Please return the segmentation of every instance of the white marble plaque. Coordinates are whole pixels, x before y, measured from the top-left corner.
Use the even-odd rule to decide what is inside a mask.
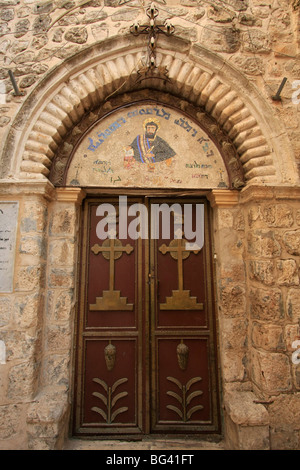
[[[0,202],[0,292],[12,292],[13,288],[14,261],[15,255],[16,234],[19,206],[18,202]]]

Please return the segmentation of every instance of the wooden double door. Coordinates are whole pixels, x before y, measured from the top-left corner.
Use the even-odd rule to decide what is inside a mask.
[[[99,199],[86,199],[84,208],[82,226],[82,247],[79,282],[80,297],[78,311],[73,428],[74,435],[97,436],[133,436],[152,433],[189,435],[195,433],[215,434],[220,431],[215,325],[209,218],[206,200],[196,199],[155,199],[139,197],[128,198],[126,200],[128,208],[136,204],[142,205],[144,219],[143,232],[138,224],[140,213],[129,209],[124,222],[125,213],[119,198]],[[182,223],[186,216],[183,211],[188,203],[192,209],[193,224],[200,223],[195,212],[201,205],[204,215],[204,245],[197,250],[190,242],[183,231],[181,238],[175,232],[178,228],[178,215],[175,210],[170,212],[170,233],[163,233],[162,215],[157,219],[150,217],[152,209],[163,203],[181,209]],[[116,235],[105,240],[98,238],[105,222],[116,221]],[[103,211],[103,204],[108,204],[115,209],[112,219],[107,218],[108,212]],[[153,230],[153,223],[160,225],[158,232]],[[133,237],[139,229],[140,238]],[[115,227],[107,224],[107,230]]]

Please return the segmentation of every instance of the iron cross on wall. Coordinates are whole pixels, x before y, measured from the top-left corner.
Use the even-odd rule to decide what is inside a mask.
[[[154,3],[151,3],[150,7],[147,8],[146,13],[150,20],[150,24],[145,24],[141,25],[137,22],[130,27],[130,32],[135,35],[144,34],[148,34],[148,54],[146,67],[138,71],[138,73],[143,73],[147,74],[147,72],[152,71],[157,68],[156,65],[156,57],[155,52],[157,39],[157,35],[160,33],[167,35],[173,34],[175,30],[174,26],[167,19],[164,24],[156,24],[156,18],[159,12]]]

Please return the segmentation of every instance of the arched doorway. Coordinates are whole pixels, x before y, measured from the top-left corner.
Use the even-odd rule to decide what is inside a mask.
[[[226,139],[220,130],[212,135],[209,126],[215,124],[205,115],[201,124],[196,118],[196,109],[186,104],[185,113],[170,104],[171,98],[160,95],[162,101],[141,99],[136,94],[126,96],[126,106],[121,95],[116,100],[116,106],[99,118],[83,132],[64,140],[62,150],[69,145],[73,150],[61,166],[62,154],[58,151],[51,178],[57,184],[84,188],[87,194],[82,222],[82,245],[80,261],[76,367],[73,432],[77,435],[123,436],[155,433],[200,434],[219,434],[221,430],[215,303],[210,207],[206,198],[207,190],[213,187],[222,190],[243,185],[243,174],[233,147],[227,139],[227,153],[221,154],[219,148]]]
[[[217,188],[221,180],[207,186],[188,187],[189,191],[198,190],[197,197],[206,197],[213,207],[213,215],[222,229],[213,233],[213,242],[219,241],[217,275],[221,286],[217,293],[218,308],[228,309],[234,305],[240,317],[229,321],[224,320],[227,330],[220,334],[220,347],[222,383],[239,385],[252,377],[249,368],[248,338],[245,328],[248,312],[244,294],[249,279],[245,279],[242,264],[245,260],[239,251],[241,240],[235,240],[234,249],[226,251],[229,245],[226,239],[220,240],[221,234],[231,231],[237,239],[239,231],[244,230],[242,217],[233,221],[233,211],[223,209],[242,201],[246,205],[251,199],[251,188],[292,184],[297,180],[291,152],[287,151],[285,163],[280,159],[282,144],[288,151],[291,147],[277,119],[255,88],[237,71],[213,53],[178,38],[163,39],[156,60],[168,68],[168,81],[158,77],[138,83],[132,66],[138,63],[142,53],[142,39],[124,36],[121,40],[110,40],[92,47],[72,58],[62,67],[52,72],[28,98],[14,122],[5,145],[3,163],[3,174],[18,192],[28,215],[33,208],[39,216],[49,211],[50,221],[34,227],[42,231],[43,242],[49,247],[49,257],[39,259],[40,265],[34,267],[35,272],[45,273],[45,283],[37,285],[38,296],[45,299],[43,306],[45,314],[40,314],[40,307],[36,307],[36,333],[35,346],[39,353],[38,367],[32,366],[33,383],[29,385],[31,402],[28,414],[28,422],[33,440],[40,437],[31,430],[44,421],[46,439],[52,428],[48,423],[53,423],[60,428],[60,439],[68,424],[68,415],[72,343],[61,341],[58,355],[52,342],[41,338],[41,331],[50,331],[54,338],[59,328],[55,307],[68,323],[65,329],[69,339],[74,333],[74,305],[77,301],[76,280],[77,257],[80,241],[78,234],[79,206],[85,194],[93,194],[92,188],[86,189],[76,185],[64,186],[63,179],[70,162],[76,138],[84,133],[99,118],[114,110],[112,99],[119,97],[125,106],[133,102],[129,92],[136,91],[142,94],[144,100],[153,99],[153,93],[166,96],[166,102],[160,97],[158,101],[192,117],[221,143],[220,151],[228,177],[228,188]],[[268,423],[261,406],[260,415],[253,425],[265,432]],[[236,336],[237,342],[226,340],[231,324],[244,330]],[[258,263],[251,263],[256,281],[261,282]],[[58,258],[52,250],[53,246],[61,248],[63,254]],[[253,400],[247,396],[246,408],[251,411]],[[231,404],[235,402],[231,394],[227,411],[232,416]],[[239,199],[239,190],[245,184],[247,191]],[[28,193],[34,201],[31,206],[25,204]],[[254,196],[262,199],[264,194],[258,191]],[[288,196],[283,186],[282,197]],[[260,376],[253,375],[259,385]],[[49,412],[40,414],[41,407]],[[59,441],[55,434],[51,439]],[[236,297],[241,302],[234,304]]]

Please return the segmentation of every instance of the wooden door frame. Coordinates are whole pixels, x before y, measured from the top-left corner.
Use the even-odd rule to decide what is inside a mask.
[[[221,379],[218,366],[219,360],[219,344],[217,318],[214,299],[216,294],[215,287],[216,275],[212,256],[213,250],[213,243],[211,222],[212,214],[208,196],[212,192],[209,190],[190,190],[158,189],[98,188],[84,188],[87,196],[87,201],[96,200],[116,199],[122,195],[130,198],[163,199],[171,199],[174,203],[178,198],[180,200],[193,198],[193,202],[197,199],[206,199],[207,220],[210,226],[207,230],[209,235],[210,247],[210,265],[211,273],[210,278],[212,294],[211,308],[212,308],[211,316],[213,323],[213,328],[215,369],[214,374],[216,379],[215,384],[217,388],[216,398],[218,429],[207,433],[219,435],[222,432],[220,404]],[[145,387],[146,399],[142,401],[145,409],[142,419],[143,434],[147,435],[151,434],[152,404],[151,395],[151,383],[150,364],[152,360],[150,356],[151,322],[151,308],[150,304],[151,296],[151,288],[145,290],[145,299],[144,303],[145,313],[142,312],[142,317],[146,318],[148,323],[144,325],[141,319],[143,341],[147,336],[146,347],[143,352],[147,357],[147,370],[146,372],[148,378],[145,382]],[[78,366],[79,353],[78,342],[80,334],[79,324],[82,316],[80,302],[77,302],[76,320],[74,349],[73,384],[74,384],[73,395],[74,399],[77,389],[77,375],[76,370]],[[145,239],[144,249],[148,254],[145,261],[144,271],[145,279],[143,288],[145,288],[148,276],[150,263],[150,251],[149,240]],[[80,260],[82,260],[82,256],[84,233],[84,222],[83,218],[86,211],[82,210],[81,224],[80,231]],[[76,419],[76,411],[73,398],[71,424],[72,433],[74,434]],[[81,299],[79,284],[82,274],[84,266],[79,263],[78,270],[78,295]],[[132,438],[135,435],[129,433],[128,437]],[[109,438],[109,435],[100,437],[104,439]],[[199,432],[194,435],[200,435],[203,433]],[[151,435],[159,435],[157,432]],[[138,400],[142,399],[140,394]],[[126,438],[125,434],[121,437]],[[146,373],[142,370],[143,375]]]

